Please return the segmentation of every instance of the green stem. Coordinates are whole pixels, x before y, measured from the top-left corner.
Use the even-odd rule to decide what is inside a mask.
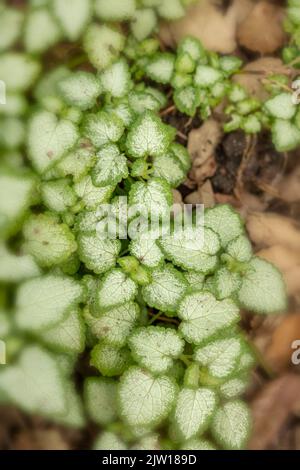
[[[125,254],[129,253],[129,249],[127,248],[123,250],[119,255],[120,258],[124,256]]]
[[[159,312],[153,316],[149,321],[148,324],[150,325],[154,323],[157,319],[159,319],[162,314],[162,312]]]
[[[192,358],[192,356],[188,356],[188,355],[183,354],[179,356],[179,358],[188,368],[191,364],[190,358]]]
[[[265,359],[262,354],[253,342],[244,334],[243,335],[244,339],[253,353],[258,364],[263,370],[268,377],[268,378],[273,379],[274,379],[276,375],[273,369],[272,368]]]
[[[296,58],[291,61],[291,62],[286,65],[289,67],[294,67],[294,66],[299,64],[300,62],[300,57],[296,57]]]
[[[285,85],[282,83],[277,82],[276,80],[272,80],[271,78],[265,78],[261,81],[264,82],[266,82],[279,88],[286,92],[291,93],[292,93],[292,91],[289,86]]]
[[[69,69],[73,69],[82,64],[86,62],[88,58],[87,56],[88,55],[84,53],[79,56],[73,57],[75,58],[70,59],[70,61],[66,64]]]

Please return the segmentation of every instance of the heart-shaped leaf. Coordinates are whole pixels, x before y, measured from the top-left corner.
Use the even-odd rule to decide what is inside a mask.
[[[76,41],[80,36],[83,32],[92,14],[92,4],[91,0],[53,0],[53,9],[54,13],[60,24],[65,34],[70,41]]]
[[[185,344],[175,331],[156,326],[154,327],[149,327],[143,327],[136,329],[129,339],[129,345],[133,355],[137,362],[143,367],[149,369],[151,373],[158,374],[163,373],[172,367],[174,359],[177,359],[182,352]]]
[[[35,331],[39,331],[56,325],[63,320],[70,308],[74,307],[81,301],[83,294],[83,289],[77,281],[65,276],[57,276],[51,274],[37,278],[24,282],[18,289],[16,303],[16,322],[19,328]]]
[[[170,130],[160,119],[154,112],[147,111],[136,120],[128,134],[126,145],[130,156],[137,158],[143,158],[149,156],[153,156],[153,157],[161,155],[166,152],[172,140],[173,136],[170,132]]]
[[[32,256],[28,255],[15,255],[9,251],[5,244],[1,243],[0,246],[0,256],[1,260],[0,267],[0,282],[19,282],[29,278],[35,277],[40,274],[40,270],[34,260]]]
[[[200,388],[195,390],[187,388],[183,388],[178,395],[175,412],[175,423],[178,428],[179,432],[184,439],[189,439],[195,437],[199,432],[199,434],[205,431],[209,424],[209,421],[216,407],[217,401],[215,392],[206,388]]]
[[[85,317],[86,321],[94,335],[106,343],[110,344],[117,347],[121,347],[125,346],[127,339],[134,327],[139,317],[139,306],[133,302],[129,302],[117,307],[116,307],[106,311],[99,316],[95,317],[90,314],[86,314]]]
[[[121,349],[109,344],[101,343],[94,347],[91,353],[91,365],[98,369],[103,376],[111,377],[116,376],[121,376],[128,367],[131,362],[130,354],[128,350],[124,348]]]
[[[56,350],[61,352],[77,354],[83,352],[85,345],[85,326],[79,310],[72,308],[66,319],[57,325],[44,331],[39,333],[39,336],[44,343]]]
[[[257,257],[255,257],[249,262],[247,270],[244,274],[242,285],[238,293],[239,300],[244,307],[254,312],[264,314],[285,311],[287,303],[286,290],[284,282],[281,273],[273,265],[266,261]]]
[[[242,351],[242,342],[240,338],[236,337],[230,337],[232,338],[218,339],[204,346],[196,349],[195,354],[195,361],[199,363],[201,366],[206,367],[209,373],[214,377],[222,379],[232,374],[235,370]]]
[[[83,43],[85,51],[86,51],[91,62],[97,70],[102,70],[109,66],[114,60],[118,58],[120,52],[123,48],[125,43],[125,37],[120,32],[105,25],[92,24],[89,27],[85,35]]]
[[[46,111],[39,111],[34,114],[29,122],[28,137],[28,153],[33,165],[39,173],[43,173],[48,170],[66,154],[75,144],[79,136],[76,126],[71,122],[67,120],[58,120],[54,114]]]
[[[121,413],[125,421],[132,426],[153,426],[159,424],[169,413],[174,402],[176,394],[176,387],[172,379],[166,376],[158,377],[154,377],[148,372],[136,367],[132,367],[122,376],[119,391],[119,400]]]
[[[238,322],[239,318],[239,310],[236,304],[231,300],[227,299],[219,302],[212,294],[204,292],[198,293],[188,294],[182,301],[179,306],[178,315],[182,322],[179,327],[182,334],[187,341],[194,344],[198,344],[211,337],[222,332],[226,328],[231,326]]]
[[[77,239],[78,245],[78,252],[80,259],[84,262],[88,269],[92,270],[97,274],[103,273],[109,270],[115,266],[117,257],[121,248],[121,244],[119,240],[112,240],[108,238],[102,238],[95,233],[80,234]]]
[[[57,361],[54,356],[37,346],[29,346],[22,351],[17,363],[6,367],[1,370],[0,377],[0,390],[14,403],[22,409],[30,413],[44,415],[51,417],[54,415],[61,415],[67,412],[67,405],[63,377]]]
[[[97,149],[109,143],[118,142],[122,136],[124,129],[123,122],[115,115],[101,110],[98,114],[91,114],[86,117],[83,128],[85,137],[89,139]]]
[[[26,50],[32,54],[37,54],[42,53],[58,42],[61,36],[61,31],[52,15],[47,8],[38,8],[30,11],[26,18],[24,32],[24,41]]]
[[[92,175],[93,183],[97,186],[103,187],[109,185],[116,185],[122,181],[122,179],[126,179],[128,176],[127,157],[121,154],[117,146],[113,144],[108,144],[101,149],[97,154],[97,160],[95,165],[92,171]]]
[[[195,227],[187,226],[187,227],[175,229],[171,235],[164,235],[159,242],[161,248],[166,257],[176,265],[187,270],[191,270],[204,273],[204,274],[208,273],[214,269],[218,260],[216,255],[220,248],[220,244],[218,236],[212,230],[201,227]]]
[[[96,78],[93,74],[84,71],[80,71],[69,75],[58,83],[58,90],[60,94],[64,100],[68,105],[77,107],[83,110],[86,110],[92,107],[96,104],[96,98],[100,95],[101,91],[101,87],[100,80]]]
[[[113,422],[117,419],[117,383],[110,379],[99,377],[88,377],[84,383],[84,399],[86,406],[87,412],[92,421],[101,426],[105,426]]]
[[[173,199],[171,189],[167,182],[164,179],[154,178],[146,182],[136,182],[131,187],[129,195],[129,205],[133,214],[140,215],[146,218],[151,217],[154,221],[162,217],[166,217],[170,215],[170,209]]]
[[[250,413],[246,404],[240,401],[232,401],[225,404],[216,411],[212,422],[211,431],[216,441],[224,448],[234,450],[243,449],[249,435],[251,423]]]
[[[187,289],[187,283],[183,275],[171,265],[166,265],[154,270],[151,275],[152,281],[142,289],[142,295],[145,301],[149,306],[165,312],[175,312]]]
[[[113,269],[104,276],[100,285],[98,292],[98,304],[101,310],[105,310],[110,308],[119,306],[134,299],[137,292],[137,285],[119,269]]]
[[[25,224],[23,230],[25,241],[25,247],[28,253],[32,255],[41,266],[49,267],[55,265],[65,262],[77,249],[77,245],[74,236],[67,225],[58,223],[56,219],[52,215],[42,214],[37,215],[32,215]]]

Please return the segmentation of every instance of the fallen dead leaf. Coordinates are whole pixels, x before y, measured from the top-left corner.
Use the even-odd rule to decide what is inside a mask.
[[[262,198],[262,197],[255,196],[255,195],[245,191],[242,191],[240,194],[241,208],[240,213],[245,219],[249,212],[254,212],[252,211],[259,212],[263,211],[266,209],[267,205]]]
[[[290,373],[283,376],[273,381],[265,387],[253,400],[251,406],[254,423],[252,437],[248,446],[249,450],[259,450],[270,449],[275,447],[282,429],[290,417],[299,412],[300,402],[300,376]]]
[[[2,405],[0,408],[0,450],[4,450],[9,448],[12,440],[12,430],[16,431],[22,429],[22,430],[26,428],[26,424],[23,416],[21,412],[14,407],[6,405]]]
[[[189,194],[185,199],[185,203],[188,204],[202,204],[206,207],[205,208],[214,206],[215,204],[215,199],[214,194],[210,180],[207,180],[202,186],[198,187],[197,191],[195,191]]]
[[[173,196],[173,203],[178,204],[182,204],[183,202],[181,193],[178,190],[174,189],[172,190]]]
[[[202,201],[202,205],[203,203],[206,209],[206,207],[211,207],[215,205],[215,199],[213,190],[212,185],[210,180],[207,180],[199,189]]]
[[[190,178],[196,182],[198,184],[200,184],[208,178],[211,178],[215,173],[217,168],[217,164],[213,155],[207,159],[203,164],[198,165],[196,161],[193,164],[192,170],[190,172]]]
[[[62,435],[59,431],[55,429],[43,430],[30,430],[28,429],[18,434],[14,442],[14,450],[69,450],[70,448],[68,443],[64,439]]]
[[[260,316],[253,316],[251,323],[251,335],[253,343],[261,355],[261,357],[265,360],[266,351],[270,347],[272,335],[275,330],[280,324],[285,316],[286,315],[273,315],[271,316],[262,317]],[[268,368],[271,369],[271,364],[267,363]],[[271,373],[274,373],[273,369]]]
[[[300,246],[298,251],[293,250],[283,245],[272,245],[274,246],[259,251],[257,254],[261,257],[273,263],[282,271],[288,271],[298,265],[300,266]]]
[[[237,74],[233,77],[233,81],[243,86],[248,92],[252,96],[257,98],[261,100],[264,100],[269,96],[265,88],[262,80],[270,75],[275,74],[282,74],[290,76],[290,70],[282,63],[281,59],[273,57],[264,57],[248,63],[243,69],[241,73]]]
[[[208,178],[214,175],[216,168],[216,164],[214,154],[216,148],[220,141],[223,134],[219,123],[213,119],[209,119],[199,128],[192,130],[189,135],[188,142],[188,150],[192,159],[192,168],[189,175],[190,178],[199,184],[201,184]]]
[[[206,0],[202,1],[191,7],[184,18],[174,23],[163,25],[160,32],[160,36],[163,42],[169,46],[176,44],[184,37],[188,35],[192,35],[200,39],[207,49],[223,53],[231,53],[237,48],[236,37],[236,32],[237,24],[244,19],[245,15],[250,11],[253,5],[251,0],[234,0],[229,8],[224,12],[218,5],[216,1]]]
[[[283,245],[298,253],[300,249],[300,227],[294,220],[274,213],[263,213],[255,212],[248,215],[246,224],[251,240],[256,244],[262,248],[277,245]]]
[[[210,157],[214,154],[215,149],[219,143],[221,139],[223,134],[221,126],[218,122],[213,119],[209,119],[199,128],[192,130],[189,135],[188,142],[188,150],[190,154],[193,161],[197,160],[198,164],[202,164]]]
[[[240,203],[234,195],[219,193],[215,193],[215,197],[216,203],[221,204],[230,204],[238,210],[240,209]]]
[[[284,178],[281,182],[278,187],[279,194],[282,199],[287,202],[295,202],[300,201],[300,165],[293,170],[291,174]]]
[[[283,317],[281,322],[275,329],[271,337],[270,343],[264,355],[265,359],[269,362],[274,371],[280,372],[282,371],[291,365],[291,357],[293,352],[292,345],[293,342],[300,339],[300,312]]]
[[[300,266],[294,266],[293,268],[288,271],[283,273],[285,282],[287,286],[287,290],[289,295],[293,296],[296,296],[298,299],[298,303],[300,303],[300,295],[299,297],[300,291]]]
[[[294,449],[300,449],[300,427],[299,425],[295,428],[294,435]]]
[[[250,50],[256,52],[263,54],[267,54],[275,52],[278,49],[283,46],[285,39],[285,34],[283,29],[284,9],[276,5],[263,1],[259,1],[253,8],[250,13],[243,22],[240,23],[237,30],[237,37],[240,44]]]
[[[187,196],[186,197],[184,201],[187,204],[200,204],[202,203],[201,199],[201,195],[199,189],[197,189],[197,190],[191,193]]]

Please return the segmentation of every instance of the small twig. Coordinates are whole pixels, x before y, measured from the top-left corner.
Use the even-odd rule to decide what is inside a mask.
[[[173,110],[174,112],[176,108],[175,105],[173,105],[169,106],[169,107],[165,109],[160,112],[160,116],[164,116],[169,114],[173,112]]]
[[[300,63],[300,57],[296,57],[294,60],[287,64],[287,66],[292,68],[296,65]]]
[[[252,180],[256,185],[257,187],[263,191],[271,196],[276,198],[280,198],[280,195],[278,191],[273,187],[267,183],[263,181],[259,181],[258,179],[254,178]]]
[[[150,319],[148,323],[150,325],[154,323],[157,319],[159,319],[162,314],[161,313],[161,312],[156,313],[158,314],[153,314],[152,319],[151,317],[151,321]],[[150,315],[152,315],[151,312]]]
[[[87,56],[85,53],[73,58],[66,64],[68,68],[72,69],[75,68],[80,65],[87,61]]]
[[[179,356],[179,359],[188,367],[189,367],[191,363],[190,358],[192,358],[192,356],[188,356],[184,354],[183,354]]]
[[[236,185],[234,191],[235,196],[240,200],[241,199],[241,195],[243,183],[243,176],[253,152],[253,150],[256,144],[256,136],[248,135],[246,135],[246,146],[244,151],[243,154],[242,160],[237,174]]]
[[[188,137],[180,131],[178,129],[177,131],[177,135],[183,139],[187,141],[188,139]]]
[[[119,255],[119,257],[121,257],[128,253],[129,251],[129,249],[127,248],[123,250]]]
[[[258,364],[265,373],[266,374],[268,378],[273,379],[276,375],[274,371],[269,364],[265,359],[254,343],[248,338],[246,338],[246,340],[249,346],[254,354]]]
[[[152,324],[155,320],[159,319],[161,321],[166,323],[170,323],[174,324],[178,326],[179,325],[179,321],[173,318],[166,317],[161,315],[161,312],[160,312],[157,314],[155,314],[151,312],[149,312],[149,314],[152,318],[153,317],[150,321],[149,324]]]
[[[267,82],[276,86],[283,90],[289,92],[287,93],[292,93],[293,90],[287,85],[280,83],[275,80],[273,80],[269,78],[266,78],[262,80],[263,83]]]
[[[192,124],[193,118],[194,117],[190,117],[188,121],[185,123],[184,128],[187,128]]]

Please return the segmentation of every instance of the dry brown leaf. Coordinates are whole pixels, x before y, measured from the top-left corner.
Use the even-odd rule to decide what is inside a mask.
[[[210,180],[207,180],[204,184],[195,191],[189,194],[185,199],[185,203],[188,204],[204,204],[205,208],[214,206],[215,204],[215,199],[213,189]]]
[[[245,219],[249,212],[254,212],[252,211],[259,212],[263,211],[266,209],[267,205],[263,200],[262,198],[250,193],[246,191],[242,191],[240,195],[240,201],[242,205],[241,208],[240,213]]]
[[[182,204],[183,202],[181,193],[178,190],[174,189],[172,190],[173,198],[173,203],[176,204]]]
[[[200,194],[202,202],[202,205],[203,203],[205,207],[211,207],[215,205],[215,199],[213,190],[212,185],[210,180],[207,180],[199,189]]]
[[[295,266],[288,271],[283,273],[285,282],[287,286],[288,293],[292,296],[299,296],[300,290],[300,266],[298,265],[299,266]],[[300,297],[298,300],[300,301]]]
[[[214,156],[210,156],[203,164],[198,165],[196,161],[194,163],[192,169],[190,173],[190,178],[196,182],[198,184],[200,184],[208,178],[211,178],[215,174],[217,167],[217,165]]]
[[[275,52],[278,49],[283,46],[285,39],[285,34],[283,30],[284,9],[277,5],[271,4],[265,1],[261,1],[256,4],[247,17],[238,27],[237,32],[237,37],[240,44],[250,50],[256,52],[263,54],[267,54]]]
[[[192,130],[189,135],[188,144],[188,150],[192,158],[192,168],[190,172],[189,177],[198,184],[202,184],[206,179],[213,176],[216,170],[216,164],[214,156],[214,152],[222,137],[222,131],[220,125],[216,120],[210,119],[203,124],[200,128]]]
[[[251,240],[262,248],[277,245],[283,245],[298,253],[300,249],[300,229],[298,224],[294,220],[274,213],[263,213],[256,212],[249,214],[246,224]]]
[[[184,18],[176,22],[164,25],[161,29],[160,36],[163,42],[168,46],[176,44],[184,37],[188,35],[192,35],[200,39],[207,49],[223,53],[232,53],[236,48],[236,31],[237,25],[244,17],[253,6],[251,0],[234,0],[231,6],[225,13],[220,9],[216,3],[209,0],[204,0],[191,7]]]
[[[256,347],[264,359],[267,350],[270,345],[272,335],[275,330],[280,324],[284,316],[285,315],[274,315],[265,317],[257,316],[253,317],[251,323],[251,331],[253,342]],[[271,368],[270,364],[268,364],[268,367]]]
[[[289,418],[298,412],[300,404],[300,376],[293,374],[286,374],[267,385],[255,398],[251,405],[254,422],[252,437],[248,446],[250,450],[260,450],[273,448],[278,440],[280,432]]]
[[[43,430],[31,430],[27,429],[19,433],[16,438],[14,444],[14,450],[69,450],[70,448],[68,443],[64,439],[62,435],[59,431],[55,429]]]
[[[280,196],[284,201],[289,202],[295,202],[300,201],[300,165],[293,170],[291,174],[283,179],[279,185],[278,189]]]
[[[213,119],[209,119],[199,128],[193,130],[189,133],[188,142],[188,150],[190,154],[193,161],[197,161],[197,164],[201,165],[209,158],[214,155],[214,152],[221,139],[223,134],[220,123],[219,123]]]
[[[219,193],[215,193],[215,197],[216,203],[221,204],[229,204],[236,208],[238,210],[240,210],[240,203],[236,198],[234,195]]]
[[[257,254],[261,257],[273,263],[282,271],[288,271],[298,265],[300,266],[300,246],[298,251],[292,250],[286,246],[280,245],[272,245],[274,246],[259,251]]]
[[[281,60],[281,59],[273,57],[265,57],[256,60],[247,64],[242,70],[242,74],[236,74],[233,78],[234,82],[238,83],[244,87],[248,92],[252,96],[257,98],[261,100],[265,100],[268,96],[268,95],[264,86],[262,79],[267,77],[271,74],[281,74],[290,75],[290,71],[284,65]]]
[[[293,352],[292,345],[293,342],[300,339],[300,311],[299,313],[286,316],[283,317],[281,322],[275,329],[271,337],[270,343],[264,355],[265,358],[275,371],[280,372],[291,365],[291,357]]]
[[[219,123],[212,119],[208,119],[200,128],[192,130],[189,135],[188,142],[188,150],[192,159],[192,168],[189,175],[191,179],[201,185],[208,178],[214,176],[216,169],[216,164],[214,154],[216,148],[220,141],[223,134]]]
[[[201,199],[201,195],[199,189],[197,189],[197,190],[191,193],[187,196],[186,197],[184,201],[187,204],[200,204],[202,203]]]
[[[5,405],[1,405],[0,408],[0,450],[8,449],[10,446],[12,438],[12,432],[20,429],[24,429],[26,425],[25,422],[24,417],[21,412],[12,406]]]

